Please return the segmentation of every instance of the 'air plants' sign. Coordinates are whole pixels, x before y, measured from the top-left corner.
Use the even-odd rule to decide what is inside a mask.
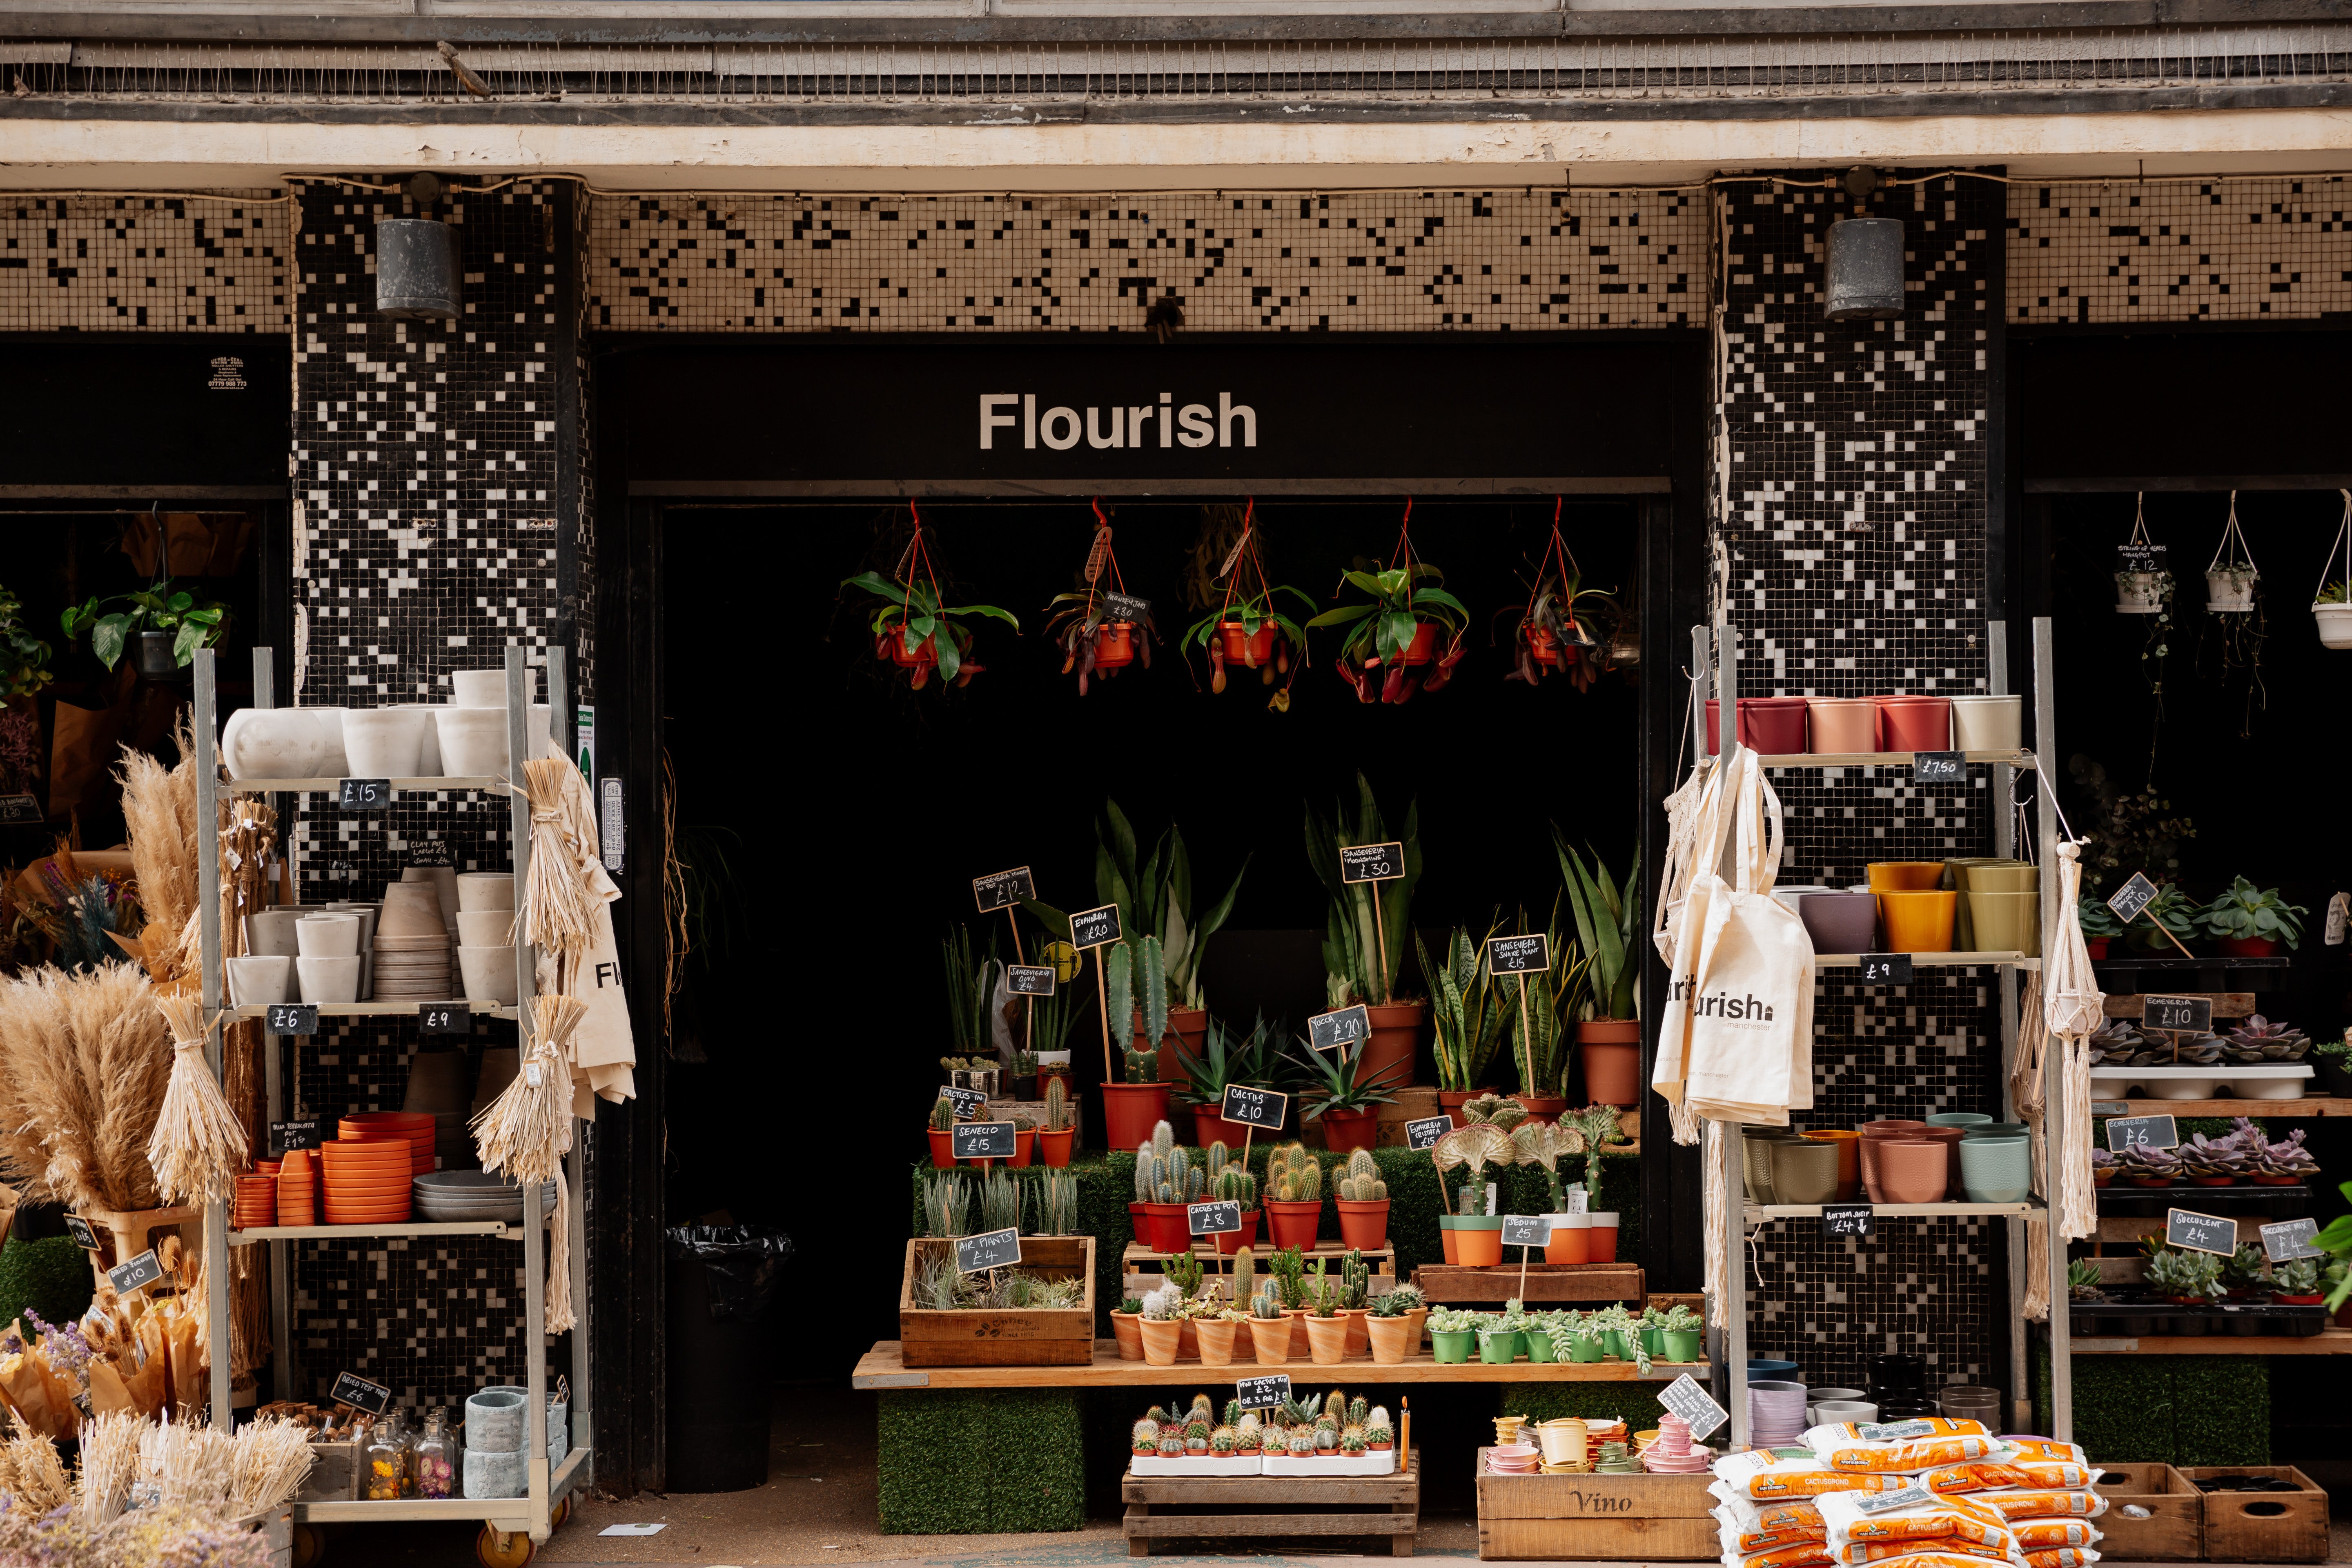
[[[1551,1221],[1548,1215],[1511,1215],[1503,1216],[1501,1246],[1507,1247],[1547,1247],[1550,1239]]]
[[[958,1121],[967,1121],[980,1115],[986,1109],[987,1096],[984,1090],[942,1086],[938,1092],[939,1096],[950,1100]]]
[[[317,1004],[285,1004],[268,1005],[263,1021],[266,1033],[281,1036],[313,1036],[317,1033],[319,1014]]]
[[[1552,967],[1548,934],[1534,933],[1526,935],[1495,936],[1486,941],[1486,949],[1490,973],[1497,975],[1544,973]]]
[[[468,1009],[464,1005],[443,1003],[419,1005],[419,1032],[427,1035],[467,1035],[470,1031],[470,1017]]]
[[[2261,1226],[2262,1243],[2266,1258],[2274,1264],[2326,1255],[2313,1244],[2318,1230],[2318,1221],[2311,1216]]]
[[[1221,1110],[1223,1120],[1244,1124],[1255,1128],[1277,1129],[1283,1127],[1286,1115],[1287,1095],[1277,1090],[1242,1085],[1227,1085],[1224,1091]]]
[[[164,1272],[153,1249],[150,1249],[108,1270],[108,1279],[118,1297],[127,1297],[161,1279]]]
[[[2142,873],[2135,872],[2120,889],[2106,900],[2109,908],[2120,921],[2127,923],[2145,910],[2158,897],[2158,888]]]
[[[1013,964],[1006,967],[1007,987],[1012,994],[1047,997],[1055,994],[1055,970],[1052,965],[1031,965]]]
[[[1339,849],[1340,873],[1343,883],[1360,883],[1401,879],[1406,875],[1404,845],[1401,842],[1355,846],[1341,846]]]
[[[1869,953],[1862,955],[1862,979],[1865,984],[1908,984],[1914,982],[1911,954],[1906,953]]]
[[[951,1129],[952,1156],[959,1160],[983,1158],[1011,1158],[1017,1153],[1017,1129],[1013,1121],[962,1121]]]
[[[341,809],[362,812],[383,812],[391,807],[394,793],[387,778],[341,778],[337,805]]]
[[[2208,996],[2185,996],[2149,995],[2145,998],[2142,1028],[2168,1032],[2201,1033],[2210,1030],[2213,1001]]]
[[[972,879],[972,886],[979,911],[988,913],[1010,907],[1036,895],[1030,868],[1024,866]]]
[[[1288,1373],[1238,1378],[1235,1386],[1237,1402],[1244,1410],[1262,1410],[1280,1407],[1291,1398],[1292,1384]]]
[[[1453,1126],[1451,1116],[1439,1115],[1405,1122],[1406,1147],[1413,1151],[1425,1151],[1433,1148]]]
[[[382,1415],[388,1410],[393,1397],[393,1392],[389,1387],[360,1377],[354,1373],[346,1372],[339,1374],[331,1393],[331,1399],[333,1403],[349,1405],[374,1415]]]
[[[1018,1264],[1023,1260],[1017,1226],[955,1239],[956,1267],[961,1273],[974,1273]]]
[[[1140,623],[1149,619],[1151,611],[1149,599],[1106,592],[1101,600],[1103,618],[1108,621]]]
[[[1820,1217],[1820,1234],[1825,1237],[1871,1237],[1874,1233],[1874,1208],[1868,1205],[1823,1204]]]
[[[2179,1142],[2175,1117],[2168,1114],[2139,1117],[2116,1117],[2105,1122],[2105,1136],[2109,1152],[2119,1153],[2131,1147],[2137,1146],[2155,1150],[2167,1150],[2178,1147]]]
[[[1966,777],[1965,753],[1958,752],[1917,752],[1913,753],[1912,770],[1914,784],[1959,783]]]
[[[1367,1039],[1370,1031],[1368,1009],[1363,1004],[1312,1016],[1307,1020],[1309,1044],[1314,1049],[1324,1050],[1343,1047]]]
[[[2178,1209],[2168,1209],[2166,1240],[2168,1245],[2225,1257],[2232,1256],[2236,1249],[2236,1221]]]
[[[1074,913],[1070,920],[1073,945],[1081,950],[1096,948],[1123,940],[1118,905],[1111,904]]]
[[[1700,1440],[1728,1420],[1728,1415],[1687,1373],[1681,1375],[1658,1394],[1660,1404],[1684,1419],[1689,1426],[1692,1437]]]
[[[1188,1204],[1187,1216],[1190,1234],[1196,1236],[1239,1232],[1241,1226],[1241,1210],[1238,1201],[1228,1200]]]

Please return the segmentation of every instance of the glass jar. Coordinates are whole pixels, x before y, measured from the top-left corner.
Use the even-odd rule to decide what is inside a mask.
[[[455,1496],[457,1454],[457,1445],[446,1431],[446,1412],[436,1409],[426,1414],[423,1433],[413,1442],[412,1468],[415,1488],[415,1496],[428,1500],[446,1500]]]
[[[404,1489],[414,1484],[408,1481],[407,1447],[398,1412],[390,1412],[376,1421],[362,1449],[364,1495],[368,1500],[394,1500],[414,1493]]]

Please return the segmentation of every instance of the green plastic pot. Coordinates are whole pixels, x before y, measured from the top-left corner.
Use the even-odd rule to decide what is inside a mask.
[[[1549,1334],[1540,1330],[1528,1330],[1521,1332],[1524,1351],[1530,1363],[1554,1363],[1558,1358],[1555,1345]]]
[[[1477,1336],[1473,1331],[1432,1331],[1433,1360],[1439,1364],[1460,1364],[1468,1363],[1472,1342]]]
[[[1654,1358],[1661,1356],[1663,1351],[1664,1334],[1663,1330],[1655,1327],[1643,1327],[1639,1330],[1640,1341],[1646,1352]]]
[[[1521,1349],[1522,1333],[1517,1331],[1490,1331],[1477,1334],[1480,1361],[1492,1364],[1504,1364],[1516,1361]]]
[[[1603,1344],[1599,1337],[1585,1335],[1571,1337],[1570,1360],[1573,1363],[1595,1363],[1603,1359]]]
[[[1700,1359],[1702,1335],[1700,1331],[1662,1331],[1663,1353],[1654,1352],[1660,1360],[1675,1363],[1692,1363]]]
[[[1617,1359],[1630,1361],[1633,1359],[1622,1331],[1605,1331],[1601,1338],[1605,1354]]]

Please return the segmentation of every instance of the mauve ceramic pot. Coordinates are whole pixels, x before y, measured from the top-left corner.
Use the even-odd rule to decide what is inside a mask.
[[[1877,901],[1871,893],[1823,892],[1804,894],[1797,902],[1797,911],[1818,953],[1856,954],[1876,951]]]
[[[1879,1184],[1874,1198],[1879,1203],[1918,1205],[1943,1202],[1948,1184],[1948,1158],[1944,1148],[1927,1141],[1880,1140],[1877,1153]]]

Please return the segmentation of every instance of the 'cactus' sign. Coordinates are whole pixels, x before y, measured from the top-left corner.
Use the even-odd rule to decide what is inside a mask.
[[[1223,1120],[1256,1128],[1278,1130],[1285,1124],[1288,1095],[1280,1091],[1244,1085],[1227,1085],[1220,1111]]]

